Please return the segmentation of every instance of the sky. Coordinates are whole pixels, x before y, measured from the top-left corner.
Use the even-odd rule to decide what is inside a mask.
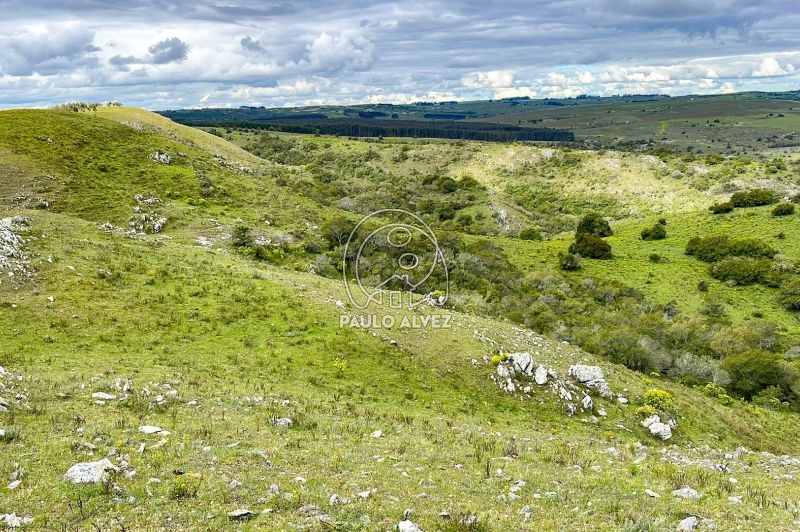
[[[517,96],[536,98],[647,93],[676,95],[800,89],[800,5],[797,0],[613,0],[515,1],[470,0],[383,2],[359,0],[247,2],[237,0],[199,1],[0,0],[0,108],[46,106],[69,101],[101,102],[111,100],[149,109],[259,105],[270,107],[308,105],[490,99]]]

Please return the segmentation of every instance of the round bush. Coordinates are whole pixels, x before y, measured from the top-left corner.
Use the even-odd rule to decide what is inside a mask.
[[[723,214],[728,213],[734,210],[734,205],[730,202],[723,202],[725,203],[720,203],[712,205],[709,209],[713,214]]]
[[[582,257],[597,259],[608,259],[612,258],[611,247],[604,239],[592,234],[583,233],[577,235],[575,240],[569,249],[569,253],[578,254]]]
[[[605,237],[613,235],[610,225],[599,213],[588,213],[580,220],[576,230],[576,236],[582,234],[588,234],[601,237]]]
[[[793,215],[795,211],[795,206],[790,203],[781,203],[776,205],[772,211],[772,216],[778,217],[779,216],[784,216]]]
[[[785,281],[780,285],[781,302],[788,310],[800,310],[800,277],[795,277]]]

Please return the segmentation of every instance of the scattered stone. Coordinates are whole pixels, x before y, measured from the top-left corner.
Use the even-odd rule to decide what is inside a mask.
[[[383,438],[384,436],[383,432],[380,430],[374,430],[376,431],[372,432],[370,436],[373,438]]]
[[[332,494],[329,500],[329,505],[332,506],[336,506],[340,504],[341,503],[341,499],[340,498],[337,494]]]
[[[656,492],[652,490],[648,489],[646,489],[645,492],[649,497],[656,498],[660,498],[661,496]]]
[[[120,470],[109,460],[105,457],[102,461],[79,463],[74,465],[63,475],[63,479],[72,482],[73,484],[92,483],[99,483],[105,480],[108,471],[118,472]]]
[[[695,490],[689,487],[686,487],[679,489],[672,492],[674,496],[686,499],[693,500],[698,500],[703,496]]]
[[[680,532],[687,532],[692,531],[696,529],[699,523],[698,517],[694,516],[690,516],[680,521],[676,529],[676,530]]]
[[[273,425],[279,428],[288,428],[292,427],[293,423],[293,421],[289,418],[277,418],[272,421]]]
[[[642,426],[649,429],[652,435],[659,437],[663,441],[669,440],[672,436],[672,428],[670,424],[666,423],[662,423],[658,415],[653,415],[642,421]]]
[[[7,487],[9,490],[13,490],[17,488],[22,484],[22,480],[15,480],[10,483],[9,483]]]
[[[29,524],[33,522],[33,518],[28,516],[18,516],[15,514],[0,514],[0,523],[4,523],[7,529],[22,527],[21,526]]]
[[[98,400],[105,401],[113,400],[117,398],[117,396],[103,392],[96,392],[91,394],[91,397]]]
[[[398,532],[422,532],[418,525],[413,522],[409,520],[405,520],[400,522],[397,526]]]
[[[157,426],[152,426],[147,425],[139,427],[139,432],[150,435],[155,434],[169,435],[170,433]]]
[[[536,384],[541,386],[547,384],[548,380],[548,373],[547,369],[543,366],[539,366],[536,370],[534,376],[534,381]]]
[[[627,405],[629,401],[628,400],[627,398],[620,396],[616,398],[618,402],[623,405]]]
[[[585,410],[589,410],[592,408],[593,404],[592,399],[590,396],[586,395],[582,400],[582,405]]]
[[[163,153],[158,150],[157,150],[149,155],[149,157],[152,160],[161,164],[170,164],[172,160],[171,156],[165,153]]]
[[[230,512],[227,514],[230,519],[236,521],[242,521],[250,519],[256,516],[256,514],[248,509],[244,508],[240,508]]]
[[[234,479],[230,482],[229,487],[230,490],[237,490],[242,488],[243,486],[242,482],[239,481]]]
[[[742,504],[742,497],[740,496],[729,496],[727,501],[731,504]]]
[[[601,397],[609,398],[613,395],[610,390],[608,385],[605,380],[601,368],[597,366],[577,365],[569,366],[568,374],[580,383],[589,388],[597,390]]]

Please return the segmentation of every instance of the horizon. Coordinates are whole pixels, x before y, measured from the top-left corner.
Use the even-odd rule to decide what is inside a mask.
[[[648,0],[604,1],[575,0],[564,4],[516,2],[485,6],[464,0],[453,3],[392,3],[351,0],[333,7],[305,1],[251,7],[241,4],[139,2],[67,5],[38,0],[24,3],[5,0],[0,49],[0,108],[45,107],[69,101],[120,101],[127,105],[149,109],[256,106],[275,108],[333,105],[405,104],[420,101],[470,101],[525,96],[535,99],[573,97],[578,95],[659,94],[674,96],[786,91],[800,87],[800,39],[794,30],[800,18],[789,2],[778,0],[751,5],[739,0],[720,0],[699,5],[683,0],[667,5]]]

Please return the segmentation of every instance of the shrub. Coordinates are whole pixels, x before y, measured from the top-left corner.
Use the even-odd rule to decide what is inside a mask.
[[[655,253],[649,255],[649,261],[653,263],[658,263],[661,261],[661,257],[659,254]]]
[[[731,283],[735,285],[748,285],[758,283],[764,281],[771,268],[771,262],[764,260],[755,260],[738,257],[731,257],[718,262],[711,267],[711,276],[721,281]]]
[[[783,216],[793,215],[795,211],[795,206],[791,203],[780,203],[773,208],[772,212],[772,216],[776,217]]]
[[[698,283],[697,287],[698,291],[703,292],[707,292],[709,289],[709,284],[706,280],[702,280]]]
[[[331,249],[339,245],[344,245],[350,236],[356,225],[354,222],[342,216],[337,216],[325,224],[322,229],[322,235],[329,244]]]
[[[773,353],[757,350],[753,350],[740,354],[725,357],[722,367],[730,374],[731,381],[728,387],[732,392],[745,398],[750,399],[763,390],[771,386],[778,386],[785,390],[789,385],[787,372],[782,363],[782,357]]]
[[[724,202],[722,203],[714,204],[708,208],[714,214],[723,214],[731,212],[735,209],[731,202]]]
[[[685,253],[706,262],[716,262],[731,256],[758,258],[772,258],[778,252],[764,242],[756,239],[731,240],[725,235],[714,235],[707,237],[695,237],[689,240],[685,249]]]
[[[669,412],[674,410],[674,404],[670,393],[663,390],[655,389],[650,389],[645,392],[644,397],[644,401],[645,405],[650,406],[659,411]]]
[[[783,282],[780,287],[781,302],[788,310],[800,310],[800,277],[794,277]]]
[[[636,411],[637,416],[643,418],[647,418],[656,414],[656,410],[653,406],[649,405],[644,405],[637,408]]]
[[[581,267],[580,260],[580,256],[576,254],[570,253],[566,253],[560,252],[558,257],[559,259],[559,266],[561,270],[568,271],[578,271]]]
[[[598,213],[588,213],[580,220],[576,230],[576,237],[581,234],[588,234],[600,237],[605,237],[613,235],[613,232],[608,222]]]
[[[658,223],[650,228],[646,228],[642,230],[641,235],[642,240],[661,240],[666,238],[667,234],[665,225]]]
[[[233,231],[232,238],[232,242],[234,246],[239,248],[248,247],[252,244],[254,240],[251,228],[245,225],[237,225]]]
[[[520,231],[518,238],[523,240],[536,241],[541,241],[542,237],[541,232],[537,229],[533,227],[529,227]]]
[[[755,189],[750,191],[738,192],[733,194],[730,201],[733,206],[739,208],[743,208],[767,205],[776,203],[778,200],[775,194],[771,191],[763,189]]]
[[[703,393],[708,396],[714,398],[718,399],[723,405],[728,406],[732,405],[734,403],[734,399],[729,395],[726,392],[725,388],[716,384],[712,383],[707,383],[702,389]]]
[[[576,237],[576,239],[570,247],[569,252],[573,254],[578,254],[582,257],[597,259],[609,259],[612,257],[611,246],[604,240],[598,236],[587,233],[579,233]]]

